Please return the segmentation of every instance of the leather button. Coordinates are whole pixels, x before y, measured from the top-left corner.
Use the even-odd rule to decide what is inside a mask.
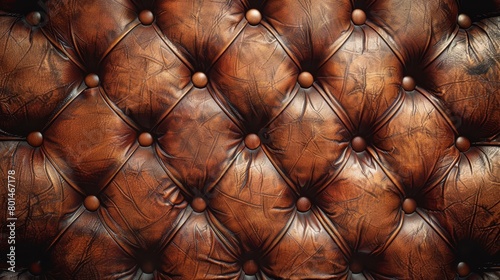
[[[199,88],[203,88],[207,85],[208,81],[208,79],[204,72],[197,72],[193,74],[192,78],[192,82],[195,87]]]
[[[100,203],[99,199],[95,196],[94,195],[90,195],[85,198],[84,203],[85,208],[89,211],[95,211],[99,208],[100,204]]]
[[[29,271],[31,274],[36,276],[41,274],[42,272],[42,268],[40,260],[35,262],[31,263],[29,267]]]
[[[402,86],[405,91],[413,91],[415,89],[416,85],[416,83],[413,77],[407,76],[405,76],[402,81]]]
[[[28,144],[32,146],[33,147],[38,147],[42,145],[43,141],[43,134],[37,131],[35,132],[30,132],[26,139]]]
[[[91,73],[86,76],[84,81],[87,87],[92,88],[97,87],[99,84],[99,78],[96,74],[92,73]]]
[[[352,149],[356,152],[362,152],[366,149],[367,145],[365,139],[359,136],[355,136],[351,141],[351,143]]]
[[[140,22],[144,25],[148,25],[152,24],[154,20],[154,16],[152,12],[148,10],[144,10],[140,12],[139,17]]]
[[[359,9],[354,9],[352,13],[352,20],[355,25],[361,25],[365,24],[366,20],[367,19],[366,14],[363,10]]]
[[[300,197],[297,201],[296,206],[298,211],[301,212],[305,212],[309,211],[311,207],[311,203],[309,199],[306,197]]]
[[[243,271],[244,271],[246,275],[254,275],[258,273],[259,268],[257,264],[254,260],[247,260],[243,265]]]
[[[468,15],[464,14],[460,14],[458,17],[458,24],[460,28],[465,29],[470,28],[472,24],[472,20],[471,19]]]
[[[457,266],[457,272],[460,277],[464,277],[468,276],[471,272],[471,270],[468,264],[464,262],[460,262]]]
[[[415,200],[411,198],[406,198],[403,202],[402,207],[403,211],[407,214],[411,214],[415,212],[417,207],[417,204]]]
[[[256,9],[251,9],[247,11],[245,16],[250,25],[255,25],[259,24],[262,19],[262,16],[260,12]]]
[[[349,268],[350,270],[353,274],[358,274],[362,272],[364,269],[363,265],[359,261],[355,260],[350,264]]]
[[[314,77],[308,72],[303,72],[299,74],[298,78],[298,82],[300,86],[304,88],[308,88],[311,87],[314,81]]]
[[[456,139],[455,145],[457,149],[461,152],[465,152],[469,150],[471,145],[470,141],[466,137],[460,136]]]
[[[144,272],[146,274],[150,274],[154,272],[155,271],[155,267],[153,263],[151,261],[147,261],[143,263],[141,267],[142,272]]]
[[[40,24],[41,20],[41,16],[40,12],[36,11],[32,12],[27,15],[26,16],[26,21],[32,26],[36,26]]]
[[[247,148],[251,150],[253,150],[259,147],[261,143],[259,136],[255,134],[250,134],[246,136],[244,141]]]
[[[153,141],[153,138],[151,134],[147,132],[144,132],[139,135],[138,141],[141,146],[146,147],[152,145]]]
[[[204,211],[206,209],[207,205],[204,199],[200,197],[195,197],[197,198],[194,198],[191,204],[191,208],[192,207],[194,211],[199,213]]]

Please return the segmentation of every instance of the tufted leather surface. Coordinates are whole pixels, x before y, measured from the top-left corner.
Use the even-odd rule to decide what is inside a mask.
[[[151,0],[67,0],[25,1],[3,0],[0,5],[0,168],[2,175],[1,200],[1,279],[395,279],[500,279],[500,1],[404,0],[355,1],[341,0],[269,0],[265,1]],[[10,221],[15,217],[15,272],[8,271]],[[15,178],[15,214],[9,214],[7,173]]]

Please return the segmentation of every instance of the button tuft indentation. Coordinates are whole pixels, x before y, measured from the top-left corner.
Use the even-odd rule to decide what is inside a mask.
[[[247,260],[243,265],[243,271],[244,271],[246,275],[253,275],[257,274],[257,273],[259,269],[258,264],[253,260]]]
[[[402,86],[405,91],[413,91],[415,89],[416,85],[416,83],[413,77],[407,76],[405,76],[402,81]]]
[[[411,214],[415,212],[417,208],[417,204],[415,200],[411,198],[406,198],[403,202],[402,207],[403,211],[407,214]]]
[[[464,14],[460,14],[458,17],[458,24],[460,28],[465,29],[466,29],[472,26],[472,22],[471,18],[468,15]]]
[[[250,25],[258,25],[262,19],[262,17],[261,12],[256,9],[251,9],[247,11],[245,17],[246,18]]]
[[[32,263],[31,263],[29,267],[29,272],[33,275],[37,276],[41,274],[43,270],[42,266],[40,261],[36,261]]]
[[[94,74],[95,73],[91,73],[86,76],[84,81],[87,87],[92,88],[97,87],[99,84],[99,79],[98,75]]]
[[[466,152],[470,149],[471,145],[470,141],[468,138],[461,136],[459,136],[456,140],[455,145],[457,149],[461,152]]]
[[[200,213],[206,210],[207,205],[206,201],[202,198],[201,197],[197,197],[195,198],[194,198],[191,204],[192,209],[196,212]]]
[[[359,153],[365,151],[367,144],[364,138],[359,136],[355,136],[351,141],[351,146],[354,151]]]
[[[260,145],[261,143],[260,139],[258,135],[252,133],[252,134],[247,135],[244,140],[246,147],[251,150],[257,149]]]
[[[470,266],[466,263],[464,262],[460,262],[457,266],[457,272],[460,277],[464,277],[468,276],[471,272]]]
[[[84,201],[84,206],[87,210],[92,212],[96,211],[99,207],[100,206],[100,202],[98,198],[97,197],[93,195],[90,195],[86,197]]]
[[[139,21],[144,25],[150,25],[152,24],[154,20],[154,16],[152,12],[148,10],[144,10],[140,12],[139,17]]]
[[[207,85],[208,81],[208,79],[205,73],[201,72],[197,72],[192,75],[192,82],[195,87],[199,88],[203,88]]]
[[[363,265],[358,261],[353,261],[349,266],[350,271],[354,274],[358,274],[362,272],[364,269]]]
[[[301,212],[306,212],[310,210],[311,206],[311,201],[306,197],[300,197],[297,201],[296,206],[298,211]]]
[[[138,138],[138,141],[141,146],[145,147],[149,146],[153,144],[153,138],[151,134],[147,132],[144,132],[140,134]]]
[[[312,74],[304,71],[305,72],[300,73],[298,77],[298,82],[300,86],[304,88],[308,88],[312,86],[314,82],[314,78]]]
[[[29,134],[26,139],[27,143],[33,147],[38,147],[42,145],[43,143],[43,136],[41,132],[40,132],[37,131],[29,133]]]
[[[357,25],[361,25],[365,24],[367,18],[366,14],[363,10],[359,9],[354,9],[356,10],[353,10],[351,17],[354,24]]]
[[[146,274],[151,274],[155,271],[155,267],[153,263],[150,261],[145,261],[141,266],[141,270]]]
[[[34,11],[26,15],[26,21],[32,26],[36,26],[40,24],[42,19],[41,13],[37,11]]]

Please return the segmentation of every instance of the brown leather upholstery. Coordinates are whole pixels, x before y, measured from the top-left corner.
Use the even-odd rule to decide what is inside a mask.
[[[347,0],[225,0],[57,0],[23,1],[3,0],[0,5],[0,98],[1,237],[2,279],[243,279],[500,279],[500,1],[410,0],[351,1]],[[8,262],[13,238],[15,242],[15,273]]]

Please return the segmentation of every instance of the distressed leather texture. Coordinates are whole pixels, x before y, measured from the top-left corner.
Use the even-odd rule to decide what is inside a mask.
[[[2,0],[0,6],[0,168],[2,176],[1,201],[1,279],[500,279],[500,1],[404,0],[355,1],[325,0],[210,1],[206,0],[66,0],[24,1]],[[8,238],[15,233],[15,272],[10,272]],[[15,192],[9,191],[7,175],[13,173]],[[9,197],[15,197],[15,211],[9,212]],[[7,227],[15,217],[15,229]]]

